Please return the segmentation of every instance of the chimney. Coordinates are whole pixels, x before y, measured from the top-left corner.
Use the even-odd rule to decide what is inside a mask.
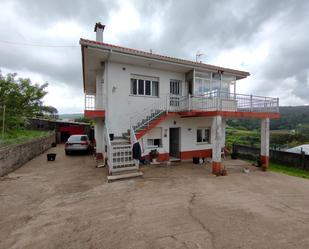
[[[105,26],[106,25],[102,25],[99,21],[98,23],[96,23],[94,28],[94,32],[96,32],[96,41],[101,42],[103,42],[103,33]]]

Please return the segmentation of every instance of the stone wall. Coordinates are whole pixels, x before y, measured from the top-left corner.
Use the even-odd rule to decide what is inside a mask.
[[[55,140],[55,135],[53,132],[52,134],[41,138],[38,138],[26,143],[15,145],[0,148],[0,176],[7,174],[15,170],[36,156],[42,153],[51,147],[51,145]]]

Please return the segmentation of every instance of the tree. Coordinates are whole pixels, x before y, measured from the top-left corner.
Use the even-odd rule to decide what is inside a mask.
[[[52,119],[54,120],[59,118],[58,111],[55,107],[51,106],[44,106],[42,107],[43,113],[43,115],[45,118]]]
[[[17,74],[8,74],[4,76],[0,73],[0,110],[1,114],[0,117],[1,125],[2,127],[4,107],[5,109],[5,129],[9,129],[7,130],[18,128],[24,125],[25,121],[28,117],[41,116],[44,114],[44,108],[43,104],[42,99],[47,93],[45,90],[48,85],[47,83],[40,85],[36,84],[32,84],[30,79],[24,78],[16,78]]]

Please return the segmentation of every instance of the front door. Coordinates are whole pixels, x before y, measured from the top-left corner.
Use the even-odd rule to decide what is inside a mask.
[[[170,153],[169,153],[171,157],[180,158],[180,128],[170,128],[169,131],[169,145]]]

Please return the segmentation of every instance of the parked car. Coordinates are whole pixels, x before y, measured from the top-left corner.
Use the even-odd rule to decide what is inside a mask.
[[[65,144],[65,154],[67,155],[74,151],[82,151],[89,152],[89,154],[92,150],[92,146],[90,141],[87,135],[71,135]]]

